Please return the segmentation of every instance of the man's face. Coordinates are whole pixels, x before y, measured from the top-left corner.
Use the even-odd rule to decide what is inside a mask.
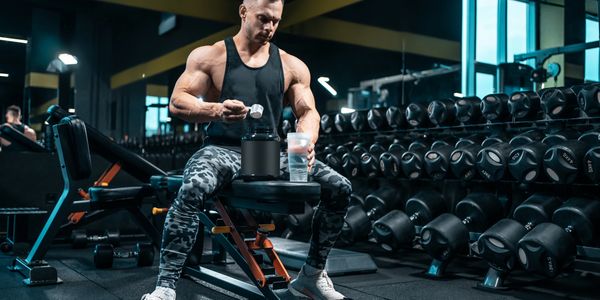
[[[12,113],[10,112],[6,112],[5,117],[6,122],[9,123],[14,123],[14,119]]]
[[[283,6],[283,2],[281,1],[257,0],[253,2],[251,1],[242,11],[242,23],[248,38],[252,41],[262,44],[267,44],[273,37],[277,29],[282,16]]]

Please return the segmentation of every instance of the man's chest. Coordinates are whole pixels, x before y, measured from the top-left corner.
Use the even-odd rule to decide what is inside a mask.
[[[226,62],[224,61],[216,64],[211,68],[210,77],[212,82],[211,87],[211,94],[219,96],[223,92],[224,84],[231,85],[238,85],[242,87],[248,82],[240,82],[245,78],[252,78],[252,80],[259,80],[268,84],[270,80],[277,81],[281,80],[278,73],[272,70],[268,72],[257,72],[257,70],[246,72],[244,67],[239,67],[234,70],[227,70]],[[284,63],[282,61],[283,85],[284,94],[287,91],[291,83],[292,75],[285,67]],[[236,81],[238,82],[231,82]]]

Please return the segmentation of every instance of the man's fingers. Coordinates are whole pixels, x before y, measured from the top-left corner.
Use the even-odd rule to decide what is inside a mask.
[[[310,172],[314,166],[316,162],[316,159],[313,157],[309,159],[308,166],[308,171]]]
[[[247,109],[244,103],[238,100],[227,100],[223,102],[223,103],[226,108],[232,111],[239,112]]]
[[[226,115],[224,118],[225,120],[230,122],[235,121],[239,121],[245,119],[246,115],[247,114],[233,114],[229,115]]]

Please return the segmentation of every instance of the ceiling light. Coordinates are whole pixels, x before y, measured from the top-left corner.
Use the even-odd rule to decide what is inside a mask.
[[[455,97],[459,98],[463,98],[465,96],[461,93],[456,92],[452,95]]]
[[[68,113],[70,113],[74,114],[76,110],[73,108],[69,108],[68,111]]]
[[[61,53],[58,57],[65,65],[74,65],[78,63],[78,61],[76,57],[70,54],[65,53]]]
[[[6,77],[4,78],[9,77],[9,74],[7,73],[0,73],[0,77]]]
[[[0,36],[0,41],[11,42],[25,44],[26,44],[29,42],[25,39],[19,39],[15,38],[3,37]]]
[[[333,96],[337,96],[337,91],[328,83],[330,79],[327,77],[320,77],[316,80]]]

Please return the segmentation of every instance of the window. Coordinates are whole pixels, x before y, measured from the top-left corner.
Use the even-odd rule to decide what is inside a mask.
[[[477,74],[476,72],[476,94],[474,94],[480,98],[482,98],[486,96],[486,95],[491,94],[494,90],[495,76],[490,74],[482,73],[478,72]]]
[[[475,95],[480,96],[496,92],[496,70],[499,63],[514,62],[514,55],[534,50],[535,39],[534,4],[526,0],[463,0],[463,27],[462,68],[463,76],[462,93],[468,96]]]
[[[477,63],[478,62],[493,64],[497,64],[498,54],[497,56],[498,22],[498,0],[477,0],[476,11],[476,50],[475,55]]]
[[[170,119],[168,116],[168,98],[166,97],[147,96],[146,99],[145,131],[145,134],[147,137],[158,134],[170,132],[170,125],[169,123]]]
[[[599,56],[600,56],[598,48],[593,48],[585,51],[585,81],[600,81],[599,74],[600,76],[599,63]],[[591,42],[599,40],[599,26],[598,21],[588,18],[586,21],[586,42]]]
[[[507,55],[506,62],[514,62],[514,55],[517,54],[527,53],[527,4],[523,2],[514,0],[509,0],[507,8],[507,20],[511,20],[507,24],[507,39],[506,43],[507,47]]]

